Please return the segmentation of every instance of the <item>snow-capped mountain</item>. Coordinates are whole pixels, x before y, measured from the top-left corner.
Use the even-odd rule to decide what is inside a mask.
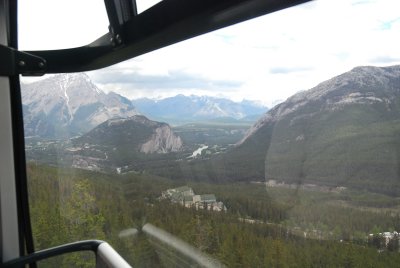
[[[28,84],[22,84],[22,99],[24,111],[25,136],[30,136],[53,137],[66,137],[86,132],[103,122],[111,118],[120,117],[128,117],[138,114],[131,102],[127,99],[113,92],[106,94],[91,82],[90,78],[84,73],[77,74],[62,74],[53,76],[49,78]]]
[[[220,118],[224,118],[243,119],[247,117],[253,117],[265,113],[268,109],[268,108],[253,101],[244,100],[241,102],[234,102],[228,99],[211,97],[209,96],[190,96],[179,95],[159,100],[154,100],[145,98],[132,100],[132,102],[139,112],[144,114],[154,119],[163,120],[170,122],[178,121],[205,120]]]

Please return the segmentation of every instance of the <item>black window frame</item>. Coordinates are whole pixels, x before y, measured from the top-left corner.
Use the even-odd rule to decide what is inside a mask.
[[[311,1],[309,0],[164,0],[144,12],[137,14],[135,0],[105,0],[107,12],[110,23],[109,32],[88,45],[76,48],[56,50],[30,51],[19,51],[17,38],[18,0],[0,0],[0,4],[5,8],[9,40],[8,44],[0,44],[0,76],[8,77],[10,82],[10,95],[11,113],[14,156],[19,238],[19,256],[35,253],[30,219],[26,167],[22,105],[19,75],[41,75],[55,73],[61,73],[78,72],[94,70],[109,66],[184,40],[279,10]]]

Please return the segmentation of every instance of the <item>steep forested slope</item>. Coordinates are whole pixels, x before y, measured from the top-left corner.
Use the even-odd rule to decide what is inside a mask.
[[[58,169],[29,163],[28,170],[31,216],[36,249],[42,249],[78,240],[89,239],[105,239],[135,267],[168,267],[144,234],[139,232],[142,225],[148,222],[165,230],[195,246],[219,260],[229,267],[310,267],[314,265],[325,267],[396,267],[400,260],[400,255],[396,252],[378,252],[376,248],[366,246],[364,241],[360,246],[357,241],[347,240],[343,243],[338,241],[314,240],[295,235],[281,224],[286,218],[285,212],[287,208],[276,206],[262,187],[225,184],[220,186],[195,184],[196,191],[214,191],[222,196],[224,203],[229,204],[228,213],[220,213],[184,208],[181,205],[158,201],[161,191],[180,184],[159,177],[132,174],[123,176],[110,175],[73,169]],[[40,267],[93,267],[94,256],[90,253],[81,255],[67,255],[40,263]],[[248,215],[257,211],[265,213],[257,215],[264,220],[256,223],[246,222],[237,217]],[[124,236],[121,231],[134,228],[139,231],[136,235]],[[343,229],[344,233],[362,228],[363,222],[359,220],[359,225],[353,226],[354,230]],[[170,256],[170,262],[177,264],[179,260]],[[342,237],[342,233],[337,233],[338,239]],[[343,214],[344,208],[337,212]],[[373,219],[380,219],[376,214]],[[375,212],[367,214],[373,216]]]
[[[396,194],[400,188],[400,66],[379,68],[375,67],[360,67],[325,82],[312,89],[297,94],[267,112],[248,132],[232,151],[228,152],[216,162],[207,164],[216,170],[216,178],[232,180],[274,180],[297,184],[316,183],[334,186],[348,186]]]

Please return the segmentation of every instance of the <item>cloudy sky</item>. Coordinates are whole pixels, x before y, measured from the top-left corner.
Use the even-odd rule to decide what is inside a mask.
[[[285,99],[298,91],[308,89],[327,79],[362,65],[385,66],[400,64],[400,1],[392,0],[319,0],[258,18],[167,47],[101,70],[88,73],[95,83],[105,91],[115,91],[129,98],[149,97],[154,98],[161,98],[178,94],[190,94],[226,97],[238,101],[242,99],[258,100],[270,106]],[[68,0],[64,1],[50,0],[21,0],[20,5],[20,49],[50,49],[80,46],[89,43],[107,31],[107,16],[101,0]],[[138,3],[140,10],[144,10],[154,2],[144,0]]]

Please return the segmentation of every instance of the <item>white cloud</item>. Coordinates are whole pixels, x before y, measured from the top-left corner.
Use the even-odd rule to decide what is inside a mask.
[[[106,10],[104,5],[104,1],[94,0],[18,0],[19,48],[25,50],[35,50],[58,49],[76,47],[86,45],[90,43],[108,32],[108,20]]]
[[[238,100],[243,98],[260,100],[268,104],[274,103],[278,100],[283,100],[298,91],[308,89],[327,79],[361,65],[387,65],[400,64],[400,13],[400,1],[384,0],[359,1],[339,0],[320,0],[271,14],[155,51],[105,69],[89,73],[102,89],[117,91],[131,98],[144,96],[155,97],[171,96],[177,93],[217,95],[232,98]],[[178,74],[184,79],[191,77],[194,83],[186,88],[170,86],[163,82],[179,78]],[[118,72],[124,82],[112,81],[104,81],[105,73]],[[148,77],[149,86],[125,82],[136,77],[143,84]],[[221,81],[231,82],[235,86],[223,87]],[[210,81],[209,85],[204,86],[204,81]],[[160,86],[155,83],[157,76]]]

